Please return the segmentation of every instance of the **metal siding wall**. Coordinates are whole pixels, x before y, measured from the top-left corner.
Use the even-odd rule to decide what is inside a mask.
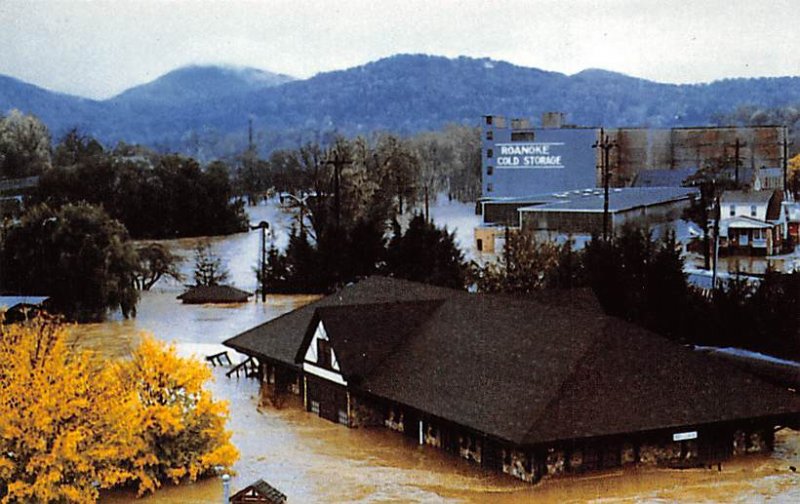
[[[553,155],[560,155],[564,168],[510,168],[498,167],[496,163],[499,152],[498,144],[511,142],[512,129],[486,125],[484,117],[482,131],[482,193],[484,197],[520,197],[529,195],[595,187],[597,180],[596,150],[591,147],[597,138],[597,129],[534,129],[534,143],[562,143],[565,145],[552,147]],[[486,140],[487,131],[492,131],[493,140]],[[492,166],[493,174],[488,176],[488,165]],[[490,148],[494,152],[491,159],[487,155]],[[488,191],[488,184],[492,185],[492,191]],[[514,142],[524,144],[529,142]]]

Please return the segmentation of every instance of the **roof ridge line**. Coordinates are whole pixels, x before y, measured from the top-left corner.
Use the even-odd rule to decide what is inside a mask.
[[[394,355],[400,346],[407,342],[408,338],[416,335],[423,326],[429,322],[435,312],[441,309],[447,299],[435,299],[426,301],[427,302],[436,305],[420,324],[417,325],[416,330],[409,331],[404,338],[400,338],[398,342],[387,352],[383,358],[378,361],[370,368],[369,373],[370,375],[376,369],[378,369],[390,356]],[[362,380],[366,378],[365,375]]]
[[[531,426],[525,433],[522,439],[518,440],[519,444],[523,444],[524,440],[528,438],[531,432],[539,425],[543,418],[549,411],[552,406],[561,400],[563,391],[572,380],[578,368],[591,357],[595,357],[599,354],[593,351],[602,344],[601,337],[606,336],[606,332],[611,321],[612,317],[603,314],[597,316],[603,318],[603,330],[599,332],[592,342],[583,353],[580,358],[576,359],[569,372],[561,382],[556,392],[542,410],[540,415],[535,419]]]

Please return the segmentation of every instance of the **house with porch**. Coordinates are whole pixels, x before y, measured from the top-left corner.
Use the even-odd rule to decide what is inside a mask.
[[[720,198],[720,252],[727,254],[772,255],[781,253],[788,231],[785,212],[783,208],[783,192],[779,190],[755,190],[751,191],[725,191]]]
[[[422,445],[441,449],[479,465],[530,482],[555,475],[635,464],[652,464],[683,467],[715,463],[733,455],[770,451],[776,428],[797,427],[800,416],[800,397],[787,390],[594,309],[500,295],[478,295],[388,278],[368,278],[299,309],[229,339],[225,344],[258,360],[264,387],[279,393],[298,393],[308,412],[352,428],[390,428]]]

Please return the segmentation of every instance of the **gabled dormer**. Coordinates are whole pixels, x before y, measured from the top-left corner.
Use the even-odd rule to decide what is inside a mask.
[[[303,370],[308,373],[312,374],[333,382],[346,386],[347,382],[342,375],[340,366],[323,321],[316,315],[312,324],[316,323],[312,336],[306,347],[302,363]]]
[[[357,385],[396,350],[402,343],[416,331],[442,303],[438,300],[408,302],[360,304],[322,307],[317,308],[308,327],[303,341],[296,356],[296,362],[302,366],[305,372],[341,385]]]

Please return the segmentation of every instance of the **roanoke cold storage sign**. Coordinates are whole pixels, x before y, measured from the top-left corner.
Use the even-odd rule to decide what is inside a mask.
[[[561,150],[564,146],[564,142],[541,142],[537,143],[519,143],[495,144],[499,152],[496,157],[496,164],[497,168],[563,168]]]

